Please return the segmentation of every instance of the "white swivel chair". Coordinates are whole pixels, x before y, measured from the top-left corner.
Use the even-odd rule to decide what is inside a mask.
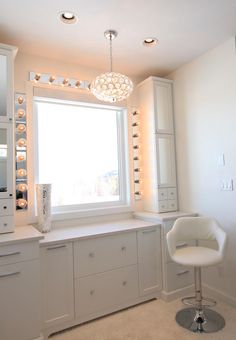
[[[167,234],[167,244],[171,259],[177,263],[186,266],[194,266],[195,286],[195,297],[182,298],[182,302],[187,305],[191,305],[192,307],[180,310],[176,315],[176,320],[179,325],[194,332],[204,332],[208,333],[217,331],[223,328],[225,324],[224,318],[216,312],[207,308],[213,306],[217,303],[211,299],[202,297],[201,274],[201,267],[205,267],[219,264],[223,259],[226,241],[226,234],[215,220],[204,217],[183,217],[176,220],[172,229]],[[218,250],[214,250],[206,247],[198,246],[198,242],[202,240],[216,240],[218,245]],[[175,247],[179,241],[186,241],[188,240],[196,240],[196,246],[188,246],[184,248]]]

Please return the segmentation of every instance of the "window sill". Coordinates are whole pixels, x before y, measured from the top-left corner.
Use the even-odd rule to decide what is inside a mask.
[[[52,215],[52,222],[57,221],[69,220],[74,219],[78,219],[94,217],[99,216],[105,216],[109,215],[127,213],[131,213],[135,210],[130,206],[119,206],[117,207],[110,207],[112,208],[106,207],[108,208],[91,209],[78,211],[58,212],[57,213],[53,212]]]

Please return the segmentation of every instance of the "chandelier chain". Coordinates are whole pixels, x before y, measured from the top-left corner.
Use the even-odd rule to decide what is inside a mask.
[[[112,55],[112,36],[111,32],[109,36],[110,44],[110,71],[111,73],[113,68]]]

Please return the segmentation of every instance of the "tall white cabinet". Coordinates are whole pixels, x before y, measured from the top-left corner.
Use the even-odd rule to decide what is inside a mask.
[[[177,200],[176,175],[175,152],[174,130],[173,117],[172,86],[172,81],[170,80],[154,77],[149,77],[138,85],[138,89],[139,109],[141,117],[142,141],[142,154],[143,176],[143,196],[144,210],[152,212],[161,212],[176,211],[178,207]]]
[[[14,228],[14,223],[13,214],[14,210],[13,177],[13,171],[14,167],[13,158],[14,160],[13,153],[14,148],[13,137],[14,103],[14,89],[13,85],[14,73],[13,69],[15,56],[17,52],[17,48],[8,45],[0,44],[0,233],[12,232]]]

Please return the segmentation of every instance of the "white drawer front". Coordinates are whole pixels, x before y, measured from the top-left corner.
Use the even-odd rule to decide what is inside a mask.
[[[194,240],[190,240],[186,241],[181,241],[177,242],[177,246],[176,247],[180,249],[181,248],[183,248],[189,246],[194,246],[196,245]],[[164,256],[164,261],[166,262],[170,262],[172,261],[170,257],[167,244],[167,243],[165,239],[164,246],[164,251],[165,249]]]
[[[134,299],[138,297],[138,276],[137,265],[127,267],[103,273],[75,280],[75,309],[77,317],[95,313],[120,304],[126,301]]]
[[[0,202],[0,216],[6,216],[13,215],[13,204],[14,204],[12,199],[1,199]]]
[[[166,200],[162,200],[164,201],[158,201],[158,212],[166,212],[168,207],[168,201]]]
[[[183,288],[189,285],[193,284],[194,279],[193,278],[193,268],[189,267],[187,267],[171,262],[173,263],[170,263],[166,264],[166,288],[168,292]]]
[[[166,200],[167,198],[167,189],[158,189],[158,200]]]
[[[128,265],[137,264],[137,249],[136,232],[126,233],[113,235],[90,239],[83,240],[75,242],[74,247],[74,271],[75,277],[81,277],[106,271]]]
[[[167,191],[167,198],[170,200],[176,200],[177,196],[176,188],[168,188]]]
[[[15,263],[28,260],[35,259],[39,258],[39,246],[38,241],[36,242],[28,242],[10,245],[0,246],[0,265]]]
[[[14,230],[14,220],[13,216],[1,216],[0,221],[0,233],[4,233],[11,232]]]
[[[175,200],[168,200],[167,206],[168,204],[167,210],[170,211],[176,211],[177,209],[177,201]]]

